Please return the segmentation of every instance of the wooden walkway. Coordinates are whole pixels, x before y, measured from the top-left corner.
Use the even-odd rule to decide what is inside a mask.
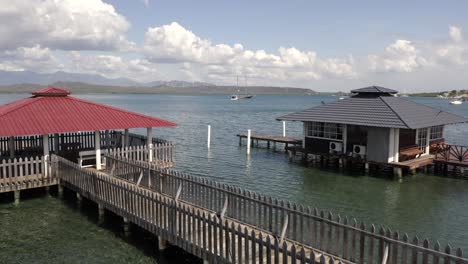
[[[257,144],[252,144],[252,147],[256,146],[258,147],[259,146],[259,142],[266,142],[267,144],[267,148],[270,148],[271,144],[281,143],[285,144],[286,149],[290,145],[294,145],[294,146],[303,144],[301,140],[289,137],[287,137],[268,135],[255,134],[251,135],[251,142]],[[239,146],[243,145],[242,144],[242,139],[246,139],[247,141],[248,135],[244,134],[238,134],[235,136],[239,137]]]
[[[212,263],[326,263],[335,264],[352,262],[333,257],[329,254],[297,243],[288,239],[280,242],[278,237],[255,227],[228,217],[221,218],[216,212],[198,206],[136,185],[132,182],[113,177],[107,174],[81,168],[71,162],[57,157],[57,172],[61,177],[61,184],[66,187],[95,202],[106,209],[166,240],[171,244],[179,246],[187,251]]]

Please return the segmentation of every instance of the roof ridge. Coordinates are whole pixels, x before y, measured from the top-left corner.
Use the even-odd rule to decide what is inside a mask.
[[[408,129],[412,129],[411,128],[403,119],[388,103],[384,100],[382,96],[379,96],[379,99],[387,105],[390,110],[399,118]]]
[[[71,96],[68,96],[64,98],[67,98],[72,100],[81,101],[79,102],[85,103],[96,106],[109,108],[116,111],[123,112],[134,115],[142,117],[148,119],[156,119],[170,123],[174,126],[176,126],[176,124],[170,121],[169,121],[162,119],[153,117],[135,112],[130,111],[107,105],[103,104],[96,103],[91,101],[89,101]]]

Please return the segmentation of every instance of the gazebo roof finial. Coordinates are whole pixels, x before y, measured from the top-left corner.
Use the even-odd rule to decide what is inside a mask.
[[[39,97],[39,96],[42,97],[63,96],[67,96],[71,94],[72,93],[68,90],[67,90],[52,86],[48,86],[48,87],[41,88],[32,92],[32,95]]]

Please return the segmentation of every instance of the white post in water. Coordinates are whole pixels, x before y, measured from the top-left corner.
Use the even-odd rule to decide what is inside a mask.
[[[47,134],[43,135],[43,152],[44,164],[44,168],[43,172],[46,177],[48,176],[48,167],[49,149],[49,136],[50,135]]]
[[[101,161],[101,147],[100,132],[101,131],[97,130],[95,132],[95,146],[96,164],[96,168],[97,170],[101,170],[102,166]]]
[[[211,125],[208,125],[208,129],[207,142],[207,148],[210,149],[211,137]]]
[[[248,129],[247,140],[247,152],[248,156],[250,154],[251,140],[251,131],[252,130]]]
[[[152,133],[152,128],[150,127],[148,128],[147,129],[147,141],[148,157],[148,161],[151,162],[153,161],[153,154]]]
[[[286,121],[282,121],[283,125],[283,137],[286,137]]]

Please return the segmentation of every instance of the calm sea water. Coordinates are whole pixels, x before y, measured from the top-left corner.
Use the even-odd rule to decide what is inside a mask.
[[[123,108],[176,122],[178,127],[154,129],[154,135],[177,143],[176,160],[178,169],[226,183],[233,184],[279,198],[291,200],[308,206],[331,210],[342,215],[352,216],[367,223],[384,224],[390,228],[423,238],[445,242],[450,241],[452,246],[459,246],[468,251],[468,181],[424,175],[418,175],[398,181],[375,177],[348,175],[304,167],[296,163],[290,163],[283,152],[264,149],[252,149],[251,156],[246,156],[245,147],[239,147],[236,134],[252,129],[253,133],[282,134],[282,124],[274,119],[282,115],[336,99],[335,97],[309,96],[257,96],[252,100],[230,101],[227,96],[157,95],[78,95],[82,98]],[[108,256],[115,252],[117,256],[124,255],[131,261],[146,263],[148,257],[143,250],[136,250],[132,244],[122,242],[121,238],[110,235],[94,224],[90,224],[82,214],[77,213],[70,219],[68,211],[73,210],[52,198],[39,198],[26,201],[21,205],[26,210],[14,208],[7,204],[0,204],[1,242],[7,234],[15,233],[25,247],[41,249],[36,243],[50,243],[52,247],[87,237],[91,244],[100,245],[89,256],[90,262],[114,263],[120,257],[99,259],[99,255]],[[430,98],[414,98],[415,101],[468,117],[468,103],[458,106],[450,106],[446,100]],[[447,127],[445,137],[450,143],[468,145],[468,124]],[[57,223],[58,229],[71,230],[78,228],[79,232],[67,232],[68,236],[48,234],[37,225],[49,225],[43,216],[43,211],[65,220]],[[42,239],[27,240],[26,230],[20,225],[9,223],[5,229],[3,223],[13,222],[26,217],[30,225],[36,226],[35,232]],[[302,132],[301,123],[287,123],[287,136],[300,137]],[[14,240],[0,243],[0,251],[15,254],[8,245],[21,243]],[[26,95],[0,95],[0,104],[20,98]],[[207,124],[212,126],[212,143],[210,151],[206,146]],[[63,259],[78,259],[62,250],[56,253]],[[134,132],[145,134],[145,130],[135,130]],[[87,252],[87,246],[83,245],[82,251]],[[165,258],[156,257],[161,263]]]

